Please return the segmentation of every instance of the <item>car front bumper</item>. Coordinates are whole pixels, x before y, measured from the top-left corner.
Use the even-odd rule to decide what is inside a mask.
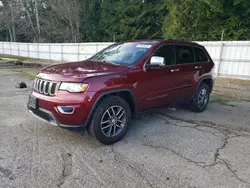
[[[70,94],[63,91],[57,95],[52,97],[50,96],[43,95],[34,91],[30,94],[37,99],[37,108],[31,107],[28,103],[28,111],[38,118],[53,125],[69,129],[85,129],[89,121],[89,115],[92,108],[92,100],[93,98],[92,93],[88,93]],[[59,107],[67,107],[69,106],[74,108],[73,113],[62,113]]]
[[[30,113],[37,117],[39,119],[46,122],[51,124],[52,125],[57,126],[63,128],[69,128],[67,129],[74,128],[78,128],[82,130],[85,130],[86,129],[86,125],[82,124],[84,125],[67,125],[61,124],[57,118],[53,115],[53,113],[45,109],[41,108],[34,109],[29,107],[30,106],[27,106]]]

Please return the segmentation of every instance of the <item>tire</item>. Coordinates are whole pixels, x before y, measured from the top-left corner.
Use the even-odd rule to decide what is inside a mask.
[[[191,111],[198,113],[202,112],[206,109],[209,102],[210,96],[210,90],[209,86],[205,83],[202,83],[197,90],[193,99],[191,103],[188,107]]]
[[[116,96],[107,96],[109,97],[105,97],[97,107],[94,113],[91,121],[89,126],[88,126],[87,130],[90,135],[95,138],[101,143],[106,145],[110,145],[117,142],[122,139],[125,135],[131,123],[131,110],[129,105],[123,98]]]

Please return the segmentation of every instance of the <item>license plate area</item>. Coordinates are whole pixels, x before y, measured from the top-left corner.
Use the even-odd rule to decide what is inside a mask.
[[[38,100],[35,96],[31,95],[29,97],[28,105],[30,108],[37,109],[38,107]]]

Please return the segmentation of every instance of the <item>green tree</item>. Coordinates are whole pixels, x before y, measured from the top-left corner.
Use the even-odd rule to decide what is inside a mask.
[[[162,34],[161,28],[164,16],[166,12],[166,6],[163,7],[162,0],[130,0],[126,1],[120,0],[116,1],[112,0],[105,0],[102,5],[101,26],[103,30],[104,41],[105,40],[111,41],[115,34],[117,40],[137,39],[141,39],[161,38]]]
[[[81,31],[83,38],[84,41],[91,42],[97,42],[102,40],[101,32],[102,28],[100,26],[101,8],[102,0],[82,0],[81,2],[83,5],[83,10],[81,16]]]
[[[116,41],[134,39],[145,39],[166,38],[192,40],[220,40],[222,31],[224,30],[224,40],[250,40],[250,0],[151,0],[52,0],[0,0],[0,32],[0,40],[18,41],[27,42],[89,42],[112,41],[115,35]]]
[[[250,27],[250,1],[246,0],[220,0],[216,1],[208,0],[199,0],[195,1],[191,0],[178,0],[174,1],[170,0],[167,0],[168,5],[169,13],[165,18],[164,23],[162,28],[164,36],[168,38],[176,38],[188,40],[220,40],[221,34],[224,29],[225,36],[224,39],[227,40],[238,40],[249,39]]]

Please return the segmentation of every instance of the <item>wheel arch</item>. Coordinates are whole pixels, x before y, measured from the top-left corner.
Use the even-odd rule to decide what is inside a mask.
[[[137,117],[139,113],[138,112],[136,100],[136,98],[132,91],[129,89],[115,89],[117,90],[108,91],[101,93],[96,100],[89,114],[88,118],[86,122],[87,127],[88,126],[95,111],[97,107],[100,103],[105,97],[113,95],[114,96],[118,96],[124,99],[129,105],[131,109],[132,115],[136,117]]]
[[[213,81],[213,77],[211,76],[205,76],[201,78],[198,83],[194,93],[193,95],[193,99],[195,95],[201,84],[205,83],[209,86],[210,92],[211,93],[213,89],[213,83],[214,85]]]
[[[209,86],[210,90],[210,94],[212,92],[213,86],[213,80],[212,76],[206,76],[202,78],[201,78],[198,83],[194,94],[194,96],[201,84],[205,83]]]

